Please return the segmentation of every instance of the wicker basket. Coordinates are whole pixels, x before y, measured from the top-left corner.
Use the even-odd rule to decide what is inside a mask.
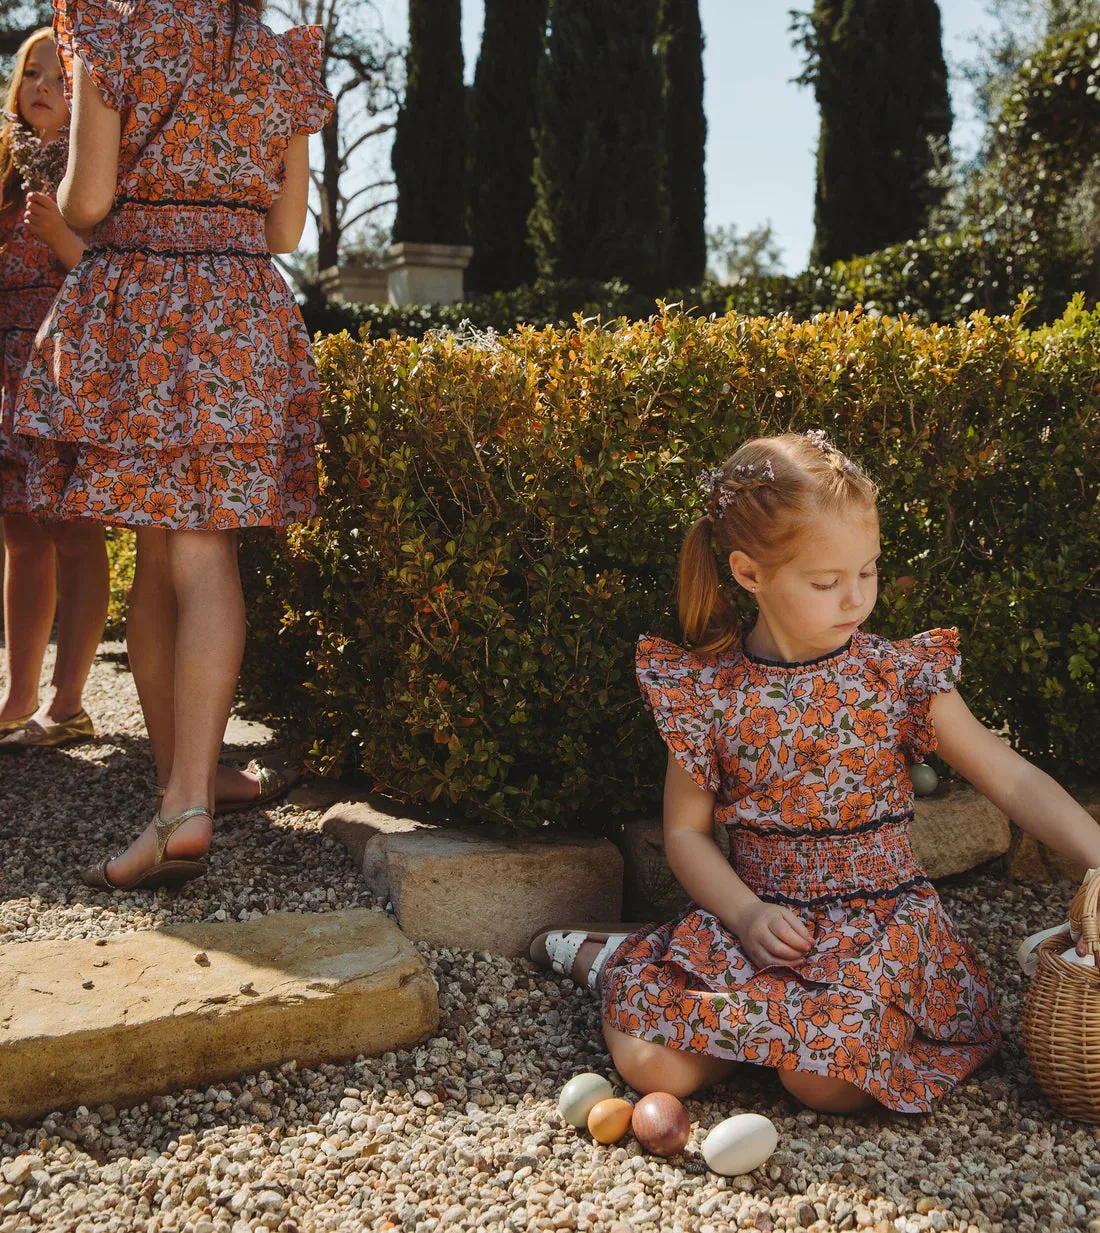
[[[1037,948],[1037,967],[1025,1002],[1023,1018],[1023,1044],[1033,1075],[1051,1104],[1075,1119],[1100,1124],[1100,967],[1073,963],[1060,957],[1061,952],[1073,945],[1069,928],[1040,943]],[[1070,921],[1084,939],[1089,950],[1100,965],[1100,930],[1096,914],[1100,904],[1100,874],[1094,874],[1083,883],[1071,906]]]

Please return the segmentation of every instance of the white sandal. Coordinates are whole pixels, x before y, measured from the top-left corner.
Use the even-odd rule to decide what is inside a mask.
[[[595,926],[588,928],[581,926],[541,930],[533,937],[529,946],[529,954],[532,960],[564,976],[572,978],[573,966],[581,946],[587,941],[604,942],[587,972],[586,983],[591,990],[596,991],[599,975],[608,959],[639,926],[619,924],[613,932],[606,927]]]

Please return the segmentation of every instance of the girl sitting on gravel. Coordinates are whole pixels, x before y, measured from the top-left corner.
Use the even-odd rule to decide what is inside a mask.
[[[109,572],[103,527],[80,521],[45,521],[31,515],[27,484],[28,444],[14,432],[13,414],[21,377],[37,331],[68,271],[80,260],[85,244],[65,223],[52,196],[65,164],[69,112],[52,30],[44,28],[32,33],[17,51],[0,130],[0,511],[6,548],[4,590],[6,687],[0,707],[0,754],[83,741],[95,736],[92,721],[83,709],[82,694],[103,630],[109,597]],[[58,618],[56,657],[50,698],[39,706],[40,675],[56,609]]]
[[[1054,782],[976,721],[955,689],[961,665],[957,630],[938,629],[893,642],[861,630],[876,603],[879,544],[876,485],[817,432],[751,440],[705,479],[710,509],[687,533],[679,569],[679,616],[690,651],[648,635],[637,644],[637,677],[669,750],[664,799],[664,833],[668,862],[693,901],[674,921],[628,934],[583,926],[543,931],[532,940],[532,957],[601,991],[604,1033],[616,1069],[639,1092],[666,1091],[682,1096],[723,1080],[738,1061],[774,1067],[785,1089],[819,1111],[849,1112],[879,1103],[895,1111],[922,1112],[995,1053],[1001,1037],[990,981],[974,949],[957,934],[909,843],[914,794],[907,768],[935,750],[1024,829],[1074,861],[1100,867],[1100,826]],[[759,608],[754,626],[744,633],[720,584],[714,548]],[[712,835],[715,822],[732,828],[731,861],[725,860]]]

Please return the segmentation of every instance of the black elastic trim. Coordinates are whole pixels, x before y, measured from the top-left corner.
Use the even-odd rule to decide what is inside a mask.
[[[36,335],[40,326],[26,326],[14,325],[6,326],[0,325],[0,333],[11,332],[28,332]]]
[[[813,666],[842,656],[850,649],[853,641],[854,634],[840,647],[824,655],[805,661],[785,661],[767,659],[751,654],[742,642],[741,649],[743,656],[753,663],[763,666],[792,669]]]
[[[153,207],[167,207],[171,206],[182,207],[221,208],[232,210],[245,210],[261,214],[267,214],[264,208],[249,203],[235,202],[213,199],[195,199],[191,200],[171,199],[152,200],[133,197],[120,197],[114,203],[114,207],[130,204]]]
[[[757,896],[764,901],[778,903],[790,906],[810,908],[833,902],[847,902],[858,899],[867,900],[876,900],[881,898],[895,896],[920,886],[931,886],[930,880],[924,875],[888,888],[873,890],[863,890],[823,895],[806,900],[802,900],[776,893],[772,894],[761,894]]]
[[[794,838],[832,837],[865,833],[887,826],[913,820],[914,815],[911,811],[901,815],[886,817],[848,828],[837,828],[785,830],[774,827],[758,827],[739,820],[725,824],[732,829],[745,830],[755,834],[775,835]]]
[[[265,261],[271,261],[271,252],[259,252],[235,248],[221,249],[163,249],[145,245],[124,245],[111,242],[102,242],[85,247],[85,254],[109,251],[120,253],[140,253],[153,256],[179,258],[209,256],[242,258]]]
[[[6,295],[12,294],[16,292],[21,292],[43,290],[51,290],[55,292],[59,289],[60,284],[32,284],[20,286],[2,288],[2,293]]]

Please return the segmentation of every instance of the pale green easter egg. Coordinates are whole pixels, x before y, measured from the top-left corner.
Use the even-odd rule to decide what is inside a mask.
[[[909,768],[909,773],[916,796],[927,796],[934,792],[938,785],[938,775],[932,767],[925,763],[916,763]]]
[[[612,1084],[604,1077],[592,1072],[585,1072],[575,1076],[565,1084],[559,1096],[558,1103],[559,1111],[566,1122],[578,1129],[586,1129],[589,1114],[595,1105],[613,1095]]]

